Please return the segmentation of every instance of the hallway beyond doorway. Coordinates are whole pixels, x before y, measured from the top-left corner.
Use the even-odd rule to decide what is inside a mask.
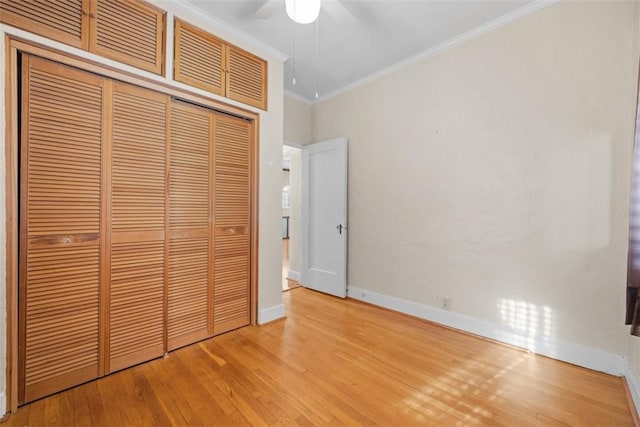
[[[300,283],[295,280],[288,278],[289,264],[289,245],[290,239],[282,239],[282,283],[283,291],[287,291],[301,286]]]

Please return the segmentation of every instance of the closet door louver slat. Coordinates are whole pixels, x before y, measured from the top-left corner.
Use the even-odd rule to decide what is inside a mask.
[[[208,110],[173,101],[171,111],[170,174],[169,189],[170,198],[169,221],[170,238],[169,249],[168,300],[168,346],[170,350],[201,340],[213,334],[211,300],[213,296],[211,286],[213,276],[211,235],[212,189],[211,182],[213,178],[211,167],[212,145],[212,113]]]
[[[98,77],[47,61],[26,56],[23,63],[22,110],[21,222],[20,297],[20,402],[27,402],[96,377],[98,373],[99,351],[99,319],[101,159],[103,81]],[[75,91],[83,92],[81,97],[68,97]]]
[[[214,330],[217,334],[249,324],[250,320],[249,294],[250,274],[250,241],[249,237],[250,217],[250,194],[251,124],[244,120],[220,114],[215,114],[215,228],[214,251]]]
[[[88,49],[89,9],[89,0],[0,0],[0,21],[72,46],[84,49]]]
[[[97,0],[92,3],[91,38],[90,50],[100,55],[158,74],[163,74],[164,31],[165,13],[148,4],[135,0]]]
[[[165,244],[165,160],[167,96],[124,84],[114,83],[113,96],[112,155],[111,256],[110,319],[110,368],[111,372],[160,356],[164,351],[164,286]]]
[[[26,403],[107,374],[155,358],[167,351],[250,324],[250,312],[253,139],[254,122],[176,100],[167,95],[22,53],[20,92],[20,226],[18,336],[18,402]]]

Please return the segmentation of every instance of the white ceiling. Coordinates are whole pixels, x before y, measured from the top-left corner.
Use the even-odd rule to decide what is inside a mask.
[[[530,4],[534,0],[321,0],[324,4],[319,19],[319,58],[317,70],[315,56],[315,24],[294,24],[286,14],[284,0],[270,0],[278,3],[262,8],[268,0],[186,0],[195,7],[288,55],[290,59],[285,64],[285,89],[311,101],[315,98],[317,75],[317,89],[321,99],[411,57],[439,46]],[[296,43],[296,85],[292,84],[292,72],[294,31]],[[351,13],[336,15],[334,6],[326,3],[338,1]]]

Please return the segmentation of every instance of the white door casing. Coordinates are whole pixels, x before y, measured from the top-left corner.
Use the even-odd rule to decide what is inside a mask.
[[[347,157],[347,138],[338,138],[302,147],[302,200],[301,237],[302,251],[301,284],[306,287],[343,298],[347,295],[347,178],[348,174]]]

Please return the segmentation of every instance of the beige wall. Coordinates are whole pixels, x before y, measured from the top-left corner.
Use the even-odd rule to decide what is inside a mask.
[[[290,177],[291,189],[290,229],[289,256],[289,276],[294,279],[299,280],[301,256],[301,249],[300,242],[301,232],[300,228],[301,210],[301,151],[293,149],[291,153]],[[313,142],[311,131],[312,127],[312,108],[311,104],[285,94],[284,101],[284,142],[300,145],[306,145]]]
[[[305,145],[312,142],[311,135],[311,128],[312,106],[308,103],[301,101],[294,97],[285,95],[284,100],[284,141],[295,144],[301,145]]]
[[[267,310],[282,304],[282,268],[281,223],[282,165],[283,115],[283,62],[269,61],[269,103],[268,112],[262,112],[260,116],[260,124],[261,128],[260,137],[259,170],[259,242],[258,261],[259,265],[258,276],[258,307],[259,311]]]
[[[634,35],[633,3],[629,2],[561,2],[381,79],[314,106],[312,140],[349,137],[349,285],[435,307],[441,296],[452,297],[452,311],[513,329],[517,333],[551,341],[560,340],[627,355],[628,329],[623,326],[630,171],[638,59]]]

